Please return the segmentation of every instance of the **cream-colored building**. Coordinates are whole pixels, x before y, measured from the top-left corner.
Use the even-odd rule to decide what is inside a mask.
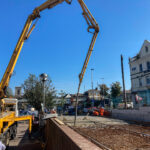
[[[129,58],[130,71],[131,81],[131,89],[133,101],[135,101],[135,96],[136,94],[142,97],[144,99],[139,103],[142,105],[150,105],[150,42],[146,40],[145,40],[141,48],[139,53],[134,57],[133,58]]]

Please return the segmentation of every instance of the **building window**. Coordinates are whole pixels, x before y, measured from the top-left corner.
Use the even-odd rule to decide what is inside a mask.
[[[140,64],[139,67],[140,72],[142,72],[143,71],[142,64]]]
[[[136,69],[136,67],[134,67],[133,66],[132,71],[135,71]]]
[[[147,54],[148,51],[148,47],[146,45],[145,50]]]
[[[148,61],[147,64],[147,70],[150,70],[150,61]]]
[[[142,84],[142,78],[139,78],[139,85],[141,88]]]
[[[150,76],[146,77],[146,81],[147,85],[150,85],[150,77],[148,77]]]

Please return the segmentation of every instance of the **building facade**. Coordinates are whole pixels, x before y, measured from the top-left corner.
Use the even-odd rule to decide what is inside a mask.
[[[96,100],[101,100],[102,98],[100,94],[100,91],[96,89],[91,90],[93,89],[87,91],[83,94],[86,95],[88,99],[93,100],[91,99]]]
[[[150,42],[146,40],[145,40],[142,46],[140,51],[135,57],[131,58],[129,58],[130,71],[131,81],[131,88],[132,98],[135,105],[137,102],[135,98],[135,96],[136,94],[141,97],[142,97],[142,100],[138,103],[138,106],[140,102],[140,104],[141,106],[146,105],[150,105]]]
[[[17,98],[21,98],[22,96],[22,88],[20,87],[15,87],[15,97]]]

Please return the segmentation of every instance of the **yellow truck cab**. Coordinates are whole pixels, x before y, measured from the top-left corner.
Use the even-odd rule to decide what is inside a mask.
[[[18,108],[17,106],[18,100],[13,98],[5,98],[0,101],[0,140],[6,145],[10,144],[9,143],[9,139],[13,139],[16,135],[17,131],[17,122],[15,120],[16,117],[18,117]]]
[[[1,112],[0,113],[7,112],[15,112],[15,116],[18,117],[18,100],[14,98],[5,98],[0,101],[0,105],[2,108],[1,107]]]
[[[31,133],[32,121],[32,116],[20,116],[19,118],[18,113],[18,100],[14,98],[4,98],[0,100],[0,141],[7,146],[9,145],[9,140],[15,138],[17,131],[17,123],[18,121],[29,120],[29,133]]]

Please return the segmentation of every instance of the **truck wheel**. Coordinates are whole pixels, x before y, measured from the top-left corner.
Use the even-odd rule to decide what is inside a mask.
[[[16,137],[17,131],[17,126],[15,125],[13,129],[14,137]]]
[[[13,140],[14,138],[13,127],[10,127],[10,139]]]
[[[16,137],[17,129],[16,125],[12,126],[10,130],[12,131],[10,133],[12,134],[10,135],[12,140],[13,139]]]

